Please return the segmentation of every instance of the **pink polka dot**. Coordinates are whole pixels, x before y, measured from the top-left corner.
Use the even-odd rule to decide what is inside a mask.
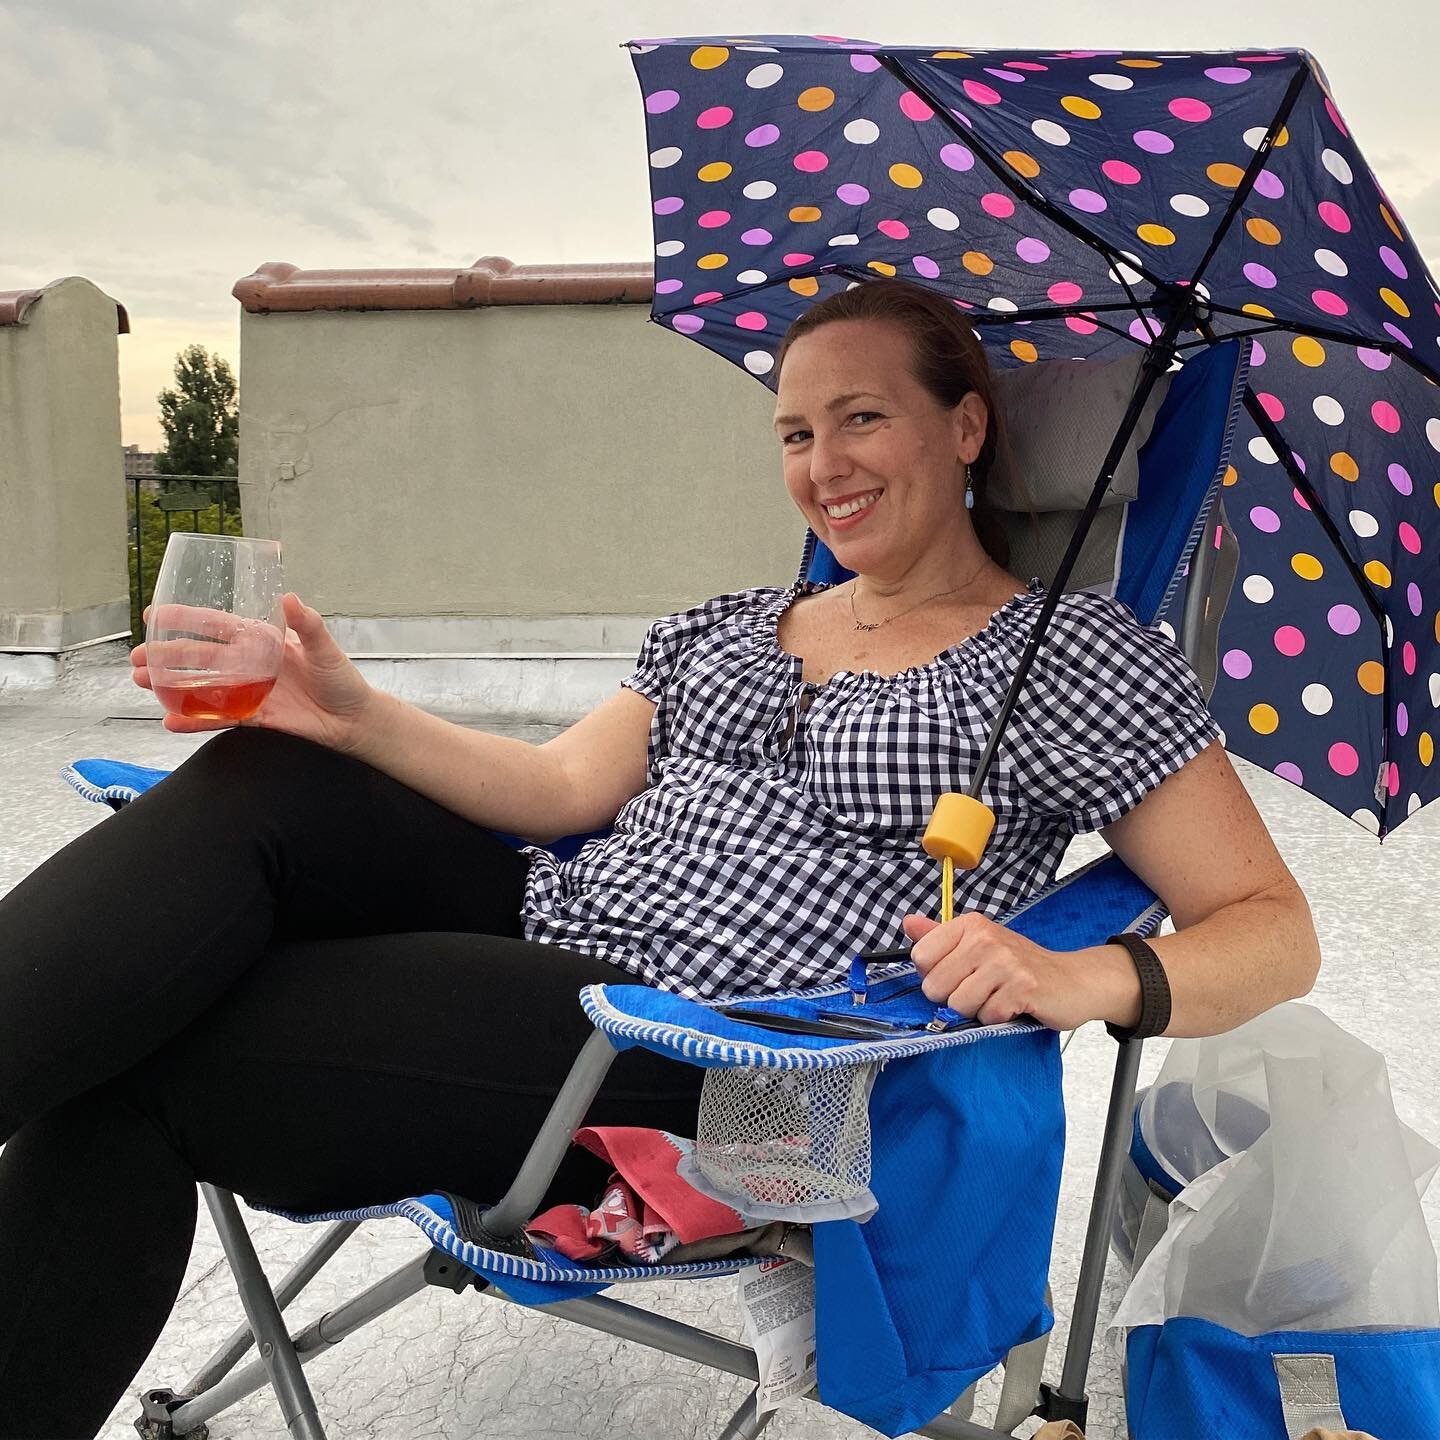
[[[1103,196],[1093,190],[1085,189],[1076,189],[1071,191],[1068,198],[1072,207],[1085,213],[1095,214],[1103,212],[1107,209],[1108,203]]]
[[[777,141],[780,136],[779,128],[773,124],[764,124],[753,129],[745,135],[745,144],[751,148],[762,148]]]
[[[950,143],[940,149],[940,159],[947,167],[958,172],[969,171],[975,164],[974,155],[964,144]]]
[[[699,217],[697,223],[700,227],[710,229],[718,228],[728,223],[731,218],[731,213],[721,210],[707,212]]]
[[[1332,201],[1324,201],[1317,206],[1319,217],[1328,227],[1339,233],[1348,233],[1352,228],[1349,216],[1341,206]]]
[[[1394,489],[1401,495],[1408,496],[1413,493],[1413,483],[1409,474],[1405,467],[1397,462],[1392,462],[1387,468],[1387,476]]]
[[[648,114],[660,114],[665,113],[672,109],[679,103],[680,97],[679,93],[672,89],[668,89],[655,92],[646,97],[644,104]]]
[[[1134,166],[1124,161],[1116,159],[1110,159],[1102,163],[1101,170],[1108,178],[1118,184],[1131,185],[1139,183],[1141,179],[1141,172]]]
[[[1328,761],[1333,771],[1338,775],[1347,777],[1355,774],[1359,767],[1359,757],[1354,747],[1345,742],[1337,742],[1329,748]]]
[[[1273,509],[1263,506],[1256,506],[1251,509],[1249,517],[1252,525],[1263,533],[1272,534],[1280,529],[1280,519]]]
[[[783,255],[783,263],[788,266],[797,266],[807,264],[814,260],[814,255],[803,252],[793,252]]]
[[[1275,288],[1278,282],[1274,272],[1267,267],[1257,262],[1247,262],[1242,268],[1244,276],[1253,284],[1261,288],[1268,289]]]
[[[1368,347],[1361,346],[1356,349],[1357,358],[1368,368],[1375,371],[1383,371],[1388,369],[1391,363],[1391,356],[1384,352]]]
[[[1328,115],[1342,135],[1348,137],[1348,131],[1336,107],[1330,98],[1326,97],[1324,104]]]
[[[1344,299],[1332,291],[1324,289],[1318,289],[1312,292],[1312,300],[1316,307],[1327,314],[1335,316],[1342,316],[1348,313],[1348,304]]]
[[[744,231],[741,236],[743,242],[750,245],[765,245],[773,242],[773,235],[766,229],[759,227],[754,227]]]
[[[992,217],[1002,219],[1010,217],[1015,211],[1015,203],[1009,196],[996,192],[991,192],[982,196],[980,203],[983,210]]]
[[[828,158],[823,152],[811,150],[799,153],[794,158],[793,162],[796,169],[805,173],[817,173],[823,171],[828,165]]]
[[[1162,132],[1148,129],[1143,129],[1136,132],[1132,137],[1136,146],[1147,153],[1160,155],[1169,154],[1175,149],[1174,141]]]
[[[969,98],[977,104],[986,105],[995,105],[1001,102],[1001,94],[991,87],[973,79],[965,79],[962,87]]]
[[[916,272],[923,277],[929,279],[939,278],[940,266],[931,258],[921,255],[917,255],[912,259],[912,264]]]
[[[1042,63],[1028,61],[1012,60],[1004,63],[1009,68],[1022,71],[1044,73],[1050,68]]]
[[[877,227],[880,232],[893,239],[902,240],[908,238],[911,233],[908,226],[900,220],[891,218],[879,221]]]
[[[1355,633],[1360,628],[1361,618],[1357,609],[1349,604],[1342,603],[1332,606],[1327,614],[1327,621],[1331,629],[1337,634],[1347,636]]]
[[[1412,642],[1407,640],[1402,647],[1402,666],[1406,675],[1411,676],[1415,673],[1417,658],[1416,649]]]
[[[1374,403],[1371,408],[1371,415],[1375,424],[1387,433],[1394,434],[1399,431],[1401,423],[1400,415],[1394,406],[1390,402],[1381,400]]]
[[[1379,248],[1379,256],[1391,273],[1402,279],[1409,279],[1408,271],[1403,261],[1394,249],[1387,244]]]
[[[703,318],[690,314],[680,314],[673,317],[672,324],[675,329],[683,334],[692,335],[703,329],[705,323]]]
[[[1299,767],[1291,762],[1282,762],[1274,767],[1273,774],[1298,786],[1304,785],[1303,774]]]
[[[1399,793],[1400,785],[1400,775],[1398,763],[1391,762],[1387,771],[1387,790],[1389,795],[1392,799]]]
[[[899,106],[906,117],[915,122],[923,122],[933,118],[934,111],[921,97],[910,91],[906,91],[900,98]]]
[[[1050,257],[1050,247],[1038,238],[1030,237],[1024,237],[1016,244],[1016,253],[1019,258],[1027,263],[1036,264],[1042,263]]]
[[[654,202],[653,210],[656,215],[666,216],[677,212],[683,208],[684,200],[680,197],[672,196],[659,199]]]
[[[733,110],[725,106],[716,106],[703,111],[697,118],[696,125],[702,129],[719,129],[729,123],[734,117]]]
[[[1072,332],[1083,336],[1095,333],[1098,329],[1098,324],[1094,322],[1093,318],[1087,318],[1083,316],[1067,316],[1064,323]]]
[[[1278,397],[1268,392],[1259,392],[1256,397],[1270,419],[1277,422],[1284,419],[1285,413],[1285,407]]]
[[[699,305],[713,303],[723,298],[723,293],[719,291],[710,291],[697,294],[693,299],[692,304]]]
[[[1310,508],[1308,501],[1298,489],[1292,489],[1292,498],[1295,504],[1300,508],[1309,512]],[[1294,456],[1297,462],[1299,462],[1299,456]]]
[[[1413,616],[1419,617],[1423,608],[1423,597],[1418,585],[1411,581],[1407,587],[1406,595],[1408,606]]]
[[[735,324],[740,328],[752,331],[764,330],[767,325],[767,319],[763,313],[756,311],[746,311],[736,317]]]
[[[1200,100],[1188,97],[1181,97],[1170,101],[1168,108],[1171,114],[1183,121],[1198,123],[1208,120],[1212,114],[1211,107]]]
[[[1048,297],[1052,302],[1058,305],[1070,305],[1081,299],[1083,294],[1082,288],[1078,283],[1067,281],[1060,281],[1051,285],[1047,291]]]
[[[838,187],[836,193],[838,199],[845,203],[857,205],[867,202],[871,196],[868,189],[862,185],[854,183],[845,183]]]
[[[1420,535],[1414,526],[1407,521],[1399,524],[1397,533],[1401,544],[1407,552],[1413,555],[1417,555],[1421,553],[1422,544]]]
[[[1280,626],[1275,632],[1273,638],[1276,649],[1283,655],[1292,658],[1302,653],[1305,647],[1305,636],[1296,626]]]
[[[1230,649],[1223,655],[1222,663],[1225,673],[1233,679],[1245,679],[1250,675],[1253,667],[1251,658],[1245,651],[1238,649]]]

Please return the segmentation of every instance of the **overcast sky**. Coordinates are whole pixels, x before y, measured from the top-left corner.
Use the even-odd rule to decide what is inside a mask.
[[[1436,0],[1200,0],[999,0],[967,6],[920,0],[740,3],[453,0],[292,0],[284,6],[222,0],[0,0],[0,290],[38,285],[71,273],[86,276],[128,307],[133,331],[120,342],[124,439],[154,449],[161,439],[153,403],[180,346],[196,340],[238,361],[238,306],[229,293],[235,280],[269,259],[313,267],[460,266],[492,252],[522,263],[645,260],[651,247],[641,103],[623,41],[648,34],[836,33],[883,42],[961,47],[1218,49],[1303,45],[1322,61],[1350,128],[1435,269],[1440,255],[1440,5]]]

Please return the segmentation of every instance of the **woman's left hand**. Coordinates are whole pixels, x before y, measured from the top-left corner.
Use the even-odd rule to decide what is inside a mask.
[[[1097,1017],[1084,966],[1075,964],[1083,953],[1051,951],[979,914],[965,913],[943,923],[912,913],[902,921],[906,936],[913,941],[912,959],[923,980],[922,989],[927,998],[983,1023],[1001,1023],[1026,1014],[1055,1030],[1068,1030]]]

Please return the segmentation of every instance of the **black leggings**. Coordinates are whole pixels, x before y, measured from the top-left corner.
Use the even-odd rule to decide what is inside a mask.
[[[504,1191],[589,1029],[575,998],[582,984],[631,978],[597,959],[519,938],[525,859],[489,834],[364,765],[303,741],[253,729],[220,734],[151,792],[75,840],[0,901],[0,1366],[0,1438],[93,1436],[161,1332],[177,1293],[193,1240],[197,1179],[297,1212],[354,1207],[445,1188],[490,1203]],[[619,1057],[589,1118],[692,1133],[700,1072],[638,1050]],[[597,1190],[596,1161],[573,1154],[551,1194],[585,1200]]]

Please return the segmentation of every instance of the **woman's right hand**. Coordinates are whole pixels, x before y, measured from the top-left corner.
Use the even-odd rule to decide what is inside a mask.
[[[320,614],[289,592],[282,598],[287,625],[280,671],[274,687],[256,714],[238,724],[281,730],[343,752],[353,749],[365,719],[380,698],[330,635]],[[188,733],[224,728],[232,722],[186,718],[167,711],[162,722],[171,732]],[[132,679],[139,687],[153,689],[146,657],[145,643],[131,651]]]

